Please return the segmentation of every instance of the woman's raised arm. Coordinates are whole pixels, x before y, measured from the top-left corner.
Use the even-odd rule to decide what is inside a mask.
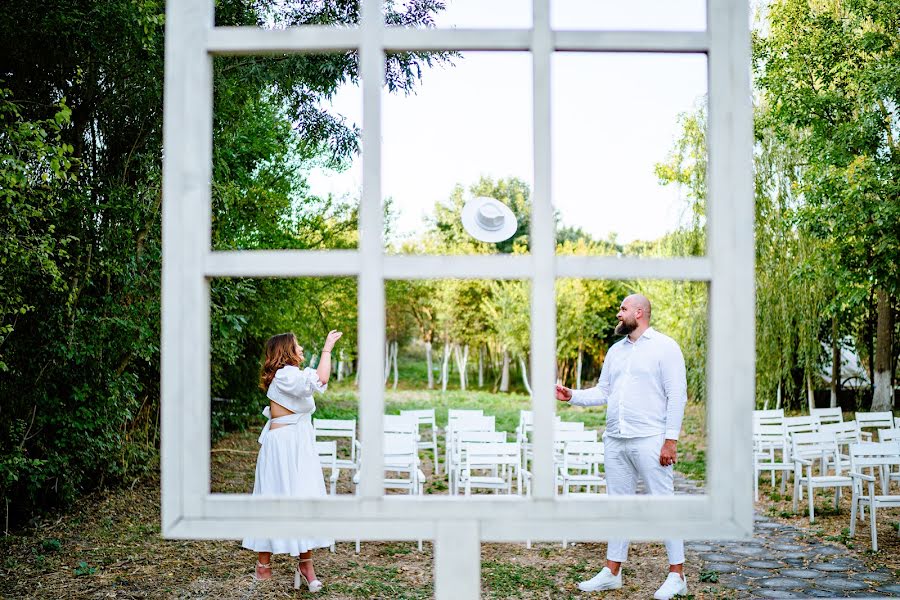
[[[324,384],[327,384],[331,371],[331,353],[335,344],[342,337],[342,332],[331,330],[327,335],[316,371],[320,381]]]

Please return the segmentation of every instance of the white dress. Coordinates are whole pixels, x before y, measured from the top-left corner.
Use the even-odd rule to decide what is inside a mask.
[[[302,369],[288,365],[278,370],[267,392],[269,399],[290,410],[293,414],[272,419],[268,405],[262,413],[268,420],[258,440],[261,445],[257,460],[253,496],[290,496],[298,499],[327,497],[323,473],[315,447],[315,436],[311,416],[316,409],[313,397],[314,392],[322,392],[328,387],[321,383],[315,370],[310,368]],[[312,549],[330,547],[334,540],[325,538],[245,538],[242,542],[243,547],[254,551],[295,556]],[[280,425],[273,429],[272,424]]]

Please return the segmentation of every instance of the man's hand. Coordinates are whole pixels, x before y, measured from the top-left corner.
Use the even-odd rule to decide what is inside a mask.
[[[561,401],[567,402],[571,400],[572,396],[572,391],[564,386],[558,385],[556,387],[556,398]]]
[[[676,464],[677,452],[676,448],[677,440],[666,439],[662,447],[660,454],[660,463],[663,467]]]

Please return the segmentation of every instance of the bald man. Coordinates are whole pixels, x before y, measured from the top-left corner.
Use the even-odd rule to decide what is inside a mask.
[[[614,333],[626,336],[611,347],[606,355],[597,387],[585,390],[573,390],[558,385],[556,389],[556,399],[580,406],[608,405],[606,428],[603,438],[605,445],[605,468],[609,495],[634,495],[639,476],[651,495],[674,495],[674,470],[677,454],[676,448],[686,403],[686,372],[682,352],[675,341],[650,327],[651,303],[644,295],[634,294],[623,299],[617,316],[618,322]],[[621,564],[626,561],[629,542],[625,540],[609,540],[606,566],[592,579],[579,583],[579,589],[587,592],[622,588]],[[654,599],[665,600],[680,594],[687,594],[687,585],[683,574],[684,548],[682,540],[665,540],[669,566],[667,578],[654,595]]]

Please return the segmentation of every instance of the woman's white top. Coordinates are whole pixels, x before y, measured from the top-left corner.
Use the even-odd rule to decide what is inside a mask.
[[[328,385],[321,382],[316,371],[311,368],[301,369],[291,365],[286,365],[277,371],[267,391],[266,397],[294,413],[312,413],[315,409],[313,398],[313,392],[324,392]]]
[[[258,440],[261,445],[264,438],[273,423],[284,425],[297,423],[303,419],[310,421],[312,413],[316,410],[313,393],[326,391],[328,385],[322,383],[314,369],[310,368],[301,369],[291,365],[286,365],[277,371],[267,391],[266,397],[294,413],[272,419],[270,407],[266,406],[262,412],[267,420]]]

